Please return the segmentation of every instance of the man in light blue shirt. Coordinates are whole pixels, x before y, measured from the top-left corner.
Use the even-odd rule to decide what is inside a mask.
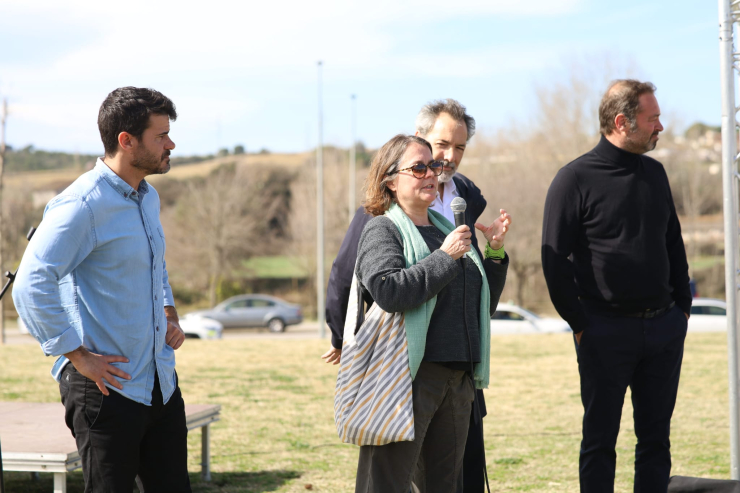
[[[169,136],[170,122],[178,117],[173,103],[165,95],[150,89],[123,87],[111,92],[100,107],[98,122],[106,156],[47,205],[44,216],[21,261],[12,296],[20,316],[47,356],[58,356],[51,373],[59,382],[66,422],[75,437],[82,460],[86,492],[129,492],[137,474],[147,491],[189,492],[184,404],[177,382],[174,351],[180,347],[185,337],[180,328],[165,263],[165,238],[159,218],[160,204],[158,192],[143,179],[148,175],[165,173],[170,169],[169,156],[175,145]]]

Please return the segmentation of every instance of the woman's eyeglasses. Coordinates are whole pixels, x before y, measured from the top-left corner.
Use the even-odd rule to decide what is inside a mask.
[[[410,170],[415,178],[422,179],[426,176],[427,172],[427,168],[430,169],[435,176],[440,176],[443,170],[444,163],[441,161],[432,161],[428,164],[424,164],[420,162],[410,167],[399,169],[392,173],[393,174],[403,171]]]

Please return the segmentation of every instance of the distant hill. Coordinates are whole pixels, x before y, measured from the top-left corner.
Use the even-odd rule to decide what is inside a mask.
[[[98,156],[80,155],[42,151],[27,148],[19,151],[10,151],[6,153],[5,183],[6,187],[16,187],[32,191],[53,190],[57,192],[65,188],[80,175],[93,166]],[[160,180],[171,179],[180,180],[207,175],[220,166],[226,164],[251,167],[282,167],[295,168],[304,164],[315,155],[312,152],[289,154],[271,154],[265,153],[230,155],[219,157],[207,156],[200,159],[196,157],[181,158],[172,158],[172,170],[165,175],[153,175],[146,179],[156,185]]]
[[[5,184],[10,187],[14,186],[33,191],[50,190],[60,191],[87,170],[92,168],[98,156],[37,150],[30,146],[19,150],[8,149],[6,153],[5,170]],[[146,179],[155,184],[162,180],[170,179],[183,180],[207,175],[220,166],[226,164],[233,164],[239,167],[273,167],[296,168],[304,165],[314,159],[315,151],[310,151],[295,153],[271,153],[264,150],[253,154],[220,152],[219,155],[173,157],[171,161],[172,169],[165,175],[153,175]],[[358,143],[357,159],[360,164],[365,166],[369,165],[372,155],[362,144]],[[344,153],[349,151],[331,146],[324,147],[327,156],[334,152]]]
[[[20,171],[34,171],[51,170],[74,169],[83,169],[90,163],[94,163],[97,157],[93,155],[75,154],[60,152],[37,150],[32,146],[28,146],[19,150],[15,150],[11,148],[7,148],[5,158],[4,169],[9,172]]]

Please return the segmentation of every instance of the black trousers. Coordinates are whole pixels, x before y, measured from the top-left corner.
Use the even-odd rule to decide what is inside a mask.
[[[631,387],[636,437],[634,491],[644,493],[666,493],[671,467],[670,442],[670,422],[676,401],[687,323],[684,313],[676,306],[663,315],[652,319],[620,317],[592,313],[588,313],[588,327],[584,330],[577,353],[581,385],[581,396],[584,409],[583,430],[579,466],[581,493],[613,493],[616,459],[615,447],[619,430],[622,409],[627,386]]]
[[[457,488],[457,493],[480,493],[485,491],[485,480],[484,476],[485,458],[485,454],[483,436],[483,422],[482,418],[486,415],[486,408],[482,390],[477,389],[476,396],[477,403],[480,407],[481,419],[477,421],[475,407],[471,412],[469,425],[463,460],[463,484]]]
[[[77,372],[72,364],[68,364],[63,371],[60,386],[61,399],[65,407],[65,421],[75,438],[81,459],[85,484],[85,493],[131,493],[138,474],[147,493],[166,492],[170,493],[191,492],[190,482],[187,470],[187,432],[184,403],[178,386],[165,406],[157,378],[152,395],[152,405],[148,406],[135,402],[110,389],[110,396],[104,396],[93,382]]]

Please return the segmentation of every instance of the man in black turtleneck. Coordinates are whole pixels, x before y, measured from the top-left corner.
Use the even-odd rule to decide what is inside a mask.
[[[665,493],[670,475],[670,422],[676,399],[691,299],[685,250],[667,176],[661,163],[643,154],[654,149],[663,128],[659,120],[660,112],[652,83],[618,79],[609,87],[598,108],[602,138],[595,148],[561,169],[553,180],[546,199],[541,260],[552,302],[560,315],[571,325],[575,335],[584,417],[579,469],[581,492],[613,492],[616,457],[615,449],[626,388],[631,387],[637,443],[635,454],[635,492]]]

